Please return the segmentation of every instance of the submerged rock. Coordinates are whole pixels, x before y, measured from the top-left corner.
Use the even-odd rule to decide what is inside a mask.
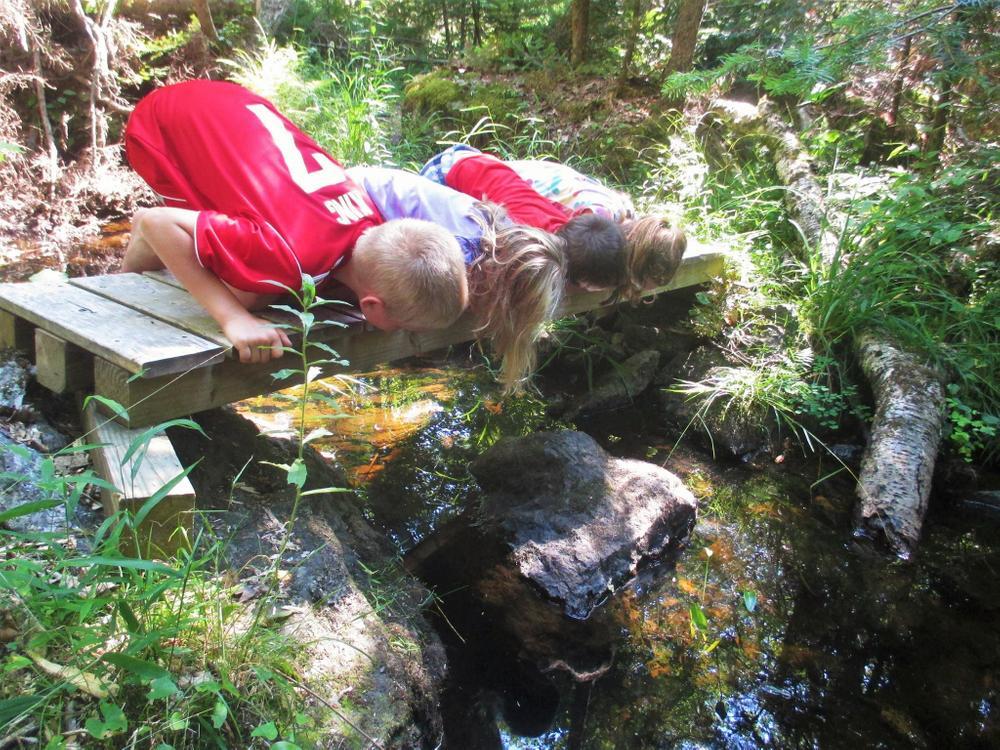
[[[629,582],[641,568],[674,556],[686,542],[695,522],[696,500],[677,477],[661,467],[644,462],[611,457],[589,435],[572,431],[539,433],[521,438],[501,441],[472,464],[471,470],[486,494],[481,511],[485,528],[496,532],[512,549],[509,559],[522,576],[561,605],[567,616],[584,619],[608,596]]]
[[[17,444],[0,430],[0,470],[6,477],[0,484],[0,512],[5,512],[26,503],[48,500],[53,497],[53,493],[44,489],[42,477],[42,465],[44,458],[40,453],[27,446]],[[7,528],[21,532],[54,532],[66,526],[66,515],[64,505],[60,503],[52,508],[38,510],[32,513],[10,519],[2,524]]]
[[[709,404],[704,397],[692,398],[687,394],[675,392],[669,389],[679,381],[721,384],[737,370],[718,349],[704,345],[685,356],[676,358],[666,365],[655,378],[655,383],[660,386],[659,401],[666,416],[682,429],[692,428],[690,432],[715,454],[722,453],[735,458],[748,459],[768,449],[775,441],[776,426],[772,416],[763,409],[756,411],[746,409],[736,404],[723,392]]]
[[[660,356],[655,350],[645,350],[634,355],[615,367],[594,384],[594,388],[575,402],[566,413],[566,418],[571,419],[577,416],[612,410],[627,406],[650,385],[656,373]]]

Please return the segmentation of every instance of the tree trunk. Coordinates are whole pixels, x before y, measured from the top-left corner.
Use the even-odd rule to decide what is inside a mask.
[[[691,69],[699,30],[704,11],[708,0],[682,0],[679,9],[673,32],[671,46],[671,53],[667,66],[667,73],[680,72],[686,72]]]
[[[630,0],[629,5],[631,19],[623,62],[619,77],[615,89],[615,95],[620,97],[629,75],[633,60],[643,14],[642,5],[642,0]]]
[[[907,559],[915,548],[928,501],[931,475],[941,437],[944,398],[943,375],[922,362],[922,358],[887,340],[883,331],[865,330],[856,335],[855,345],[877,401],[871,436],[862,463],[857,492],[862,501],[857,513],[861,532],[882,534],[895,553]],[[772,146],[776,168],[787,187],[786,202],[808,245],[818,249],[823,267],[843,261],[838,251],[839,235],[830,228],[841,226],[844,220],[826,209],[823,193],[810,172],[810,158],[796,135],[765,100],[759,107],[740,102],[713,102],[712,117],[705,118],[706,128],[719,121],[741,137],[764,136]]]
[[[212,15],[209,0],[193,0],[195,12],[200,24],[202,31],[209,40],[214,43],[218,40],[218,35]]]
[[[571,11],[571,64],[575,67],[583,63],[587,58],[587,45],[589,21],[590,0],[572,0]]]
[[[941,374],[931,369],[912,353],[904,351],[892,343],[866,332],[858,336],[855,346],[863,370],[871,385],[876,403],[872,434],[862,463],[857,490],[861,503],[858,509],[859,526],[866,531],[883,535],[894,551],[904,558],[909,558],[918,542],[931,488],[931,480],[945,417],[945,398]]]
[[[447,0],[442,0],[441,6],[446,47],[446,53],[450,56],[452,52],[452,42],[451,35],[450,20]]]
[[[476,0],[473,4],[473,44],[478,47],[482,45],[481,4],[480,0]]]

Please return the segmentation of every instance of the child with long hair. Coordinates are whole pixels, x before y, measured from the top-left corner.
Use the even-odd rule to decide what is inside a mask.
[[[567,239],[567,275],[572,283],[590,289],[610,289],[618,299],[636,302],[650,289],[668,283],[679,267],[686,245],[685,233],[662,218],[651,215],[636,216],[630,198],[562,164],[537,160],[503,161],[465,145],[456,145],[432,158],[420,172],[428,178],[476,197],[482,196],[504,205],[517,220],[554,231]],[[597,236],[604,222],[615,222],[623,233],[625,242],[617,253],[612,244],[587,242]]]
[[[514,223],[499,206],[483,202],[404,170],[376,167],[351,167],[347,172],[352,181],[361,186],[387,221],[405,217],[430,221],[446,229],[457,239],[466,259],[470,306],[478,321],[477,332],[490,340],[495,352],[502,360],[500,379],[507,390],[516,389],[534,368],[536,342],[544,324],[556,315],[566,284],[565,262],[566,240],[541,229]]]

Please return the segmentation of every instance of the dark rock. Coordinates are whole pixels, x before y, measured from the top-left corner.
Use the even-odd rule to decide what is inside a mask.
[[[685,543],[695,522],[696,500],[675,475],[658,466],[639,461],[611,458],[590,436],[572,430],[501,441],[472,464],[471,470],[486,494],[481,510],[484,527],[495,530],[512,549],[509,560],[521,575],[559,603],[570,617],[585,618],[609,595],[629,582],[639,569],[676,554]]]
[[[667,361],[678,354],[687,352],[695,347],[698,338],[693,334],[671,328],[636,323],[624,322],[621,326],[621,331],[624,337],[624,345],[627,352],[632,354],[646,350],[654,350],[660,353],[662,361]]]
[[[579,415],[607,411],[627,406],[649,386],[655,376],[660,356],[657,351],[647,350],[634,355],[615,367],[598,380],[591,391],[579,398],[567,411],[566,417],[571,419]]]
[[[724,369],[733,366],[717,348],[704,346],[694,350],[681,361],[673,360],[656,376],[655,384],[664,387],[659,392],[659,399],[666,416],[674,422],[679,429],[695,428],[690,433],[698,438],[713,454],[721,452],[735,458],[754,456],[768,450],[775,441],[779,431],[772,415],[763,408],[753,411],[733,405],[730,398],[723,393],[706,407],[706,398],[691,398],[688,394],[671,391],[669,386],[679,381],[698,382],[709,382],[723,373]]]

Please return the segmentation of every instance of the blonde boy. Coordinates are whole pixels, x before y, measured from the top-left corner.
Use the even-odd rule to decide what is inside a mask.
[[[385,222],[365,192],[351,181],[341,166],[266,101],[233,83],[194,80],[159,89],[141,100],[132,114],[124,136],[129,163],[163,199],[165,206],[138,212],[133,223],[133,235],[121,270],[141,271],[167,267],[216,320],[244,362],[267,362],[289,344],[286,334],[248,312],[271,301],[284,287],[299,288],[303,272],[322,282],[336,280],[352,290],[369,322],[382,329],[424,330],[449,326],[462,313],[468,298],[465,265],[459,244],[446,230],[428,222],[409,219]]]

